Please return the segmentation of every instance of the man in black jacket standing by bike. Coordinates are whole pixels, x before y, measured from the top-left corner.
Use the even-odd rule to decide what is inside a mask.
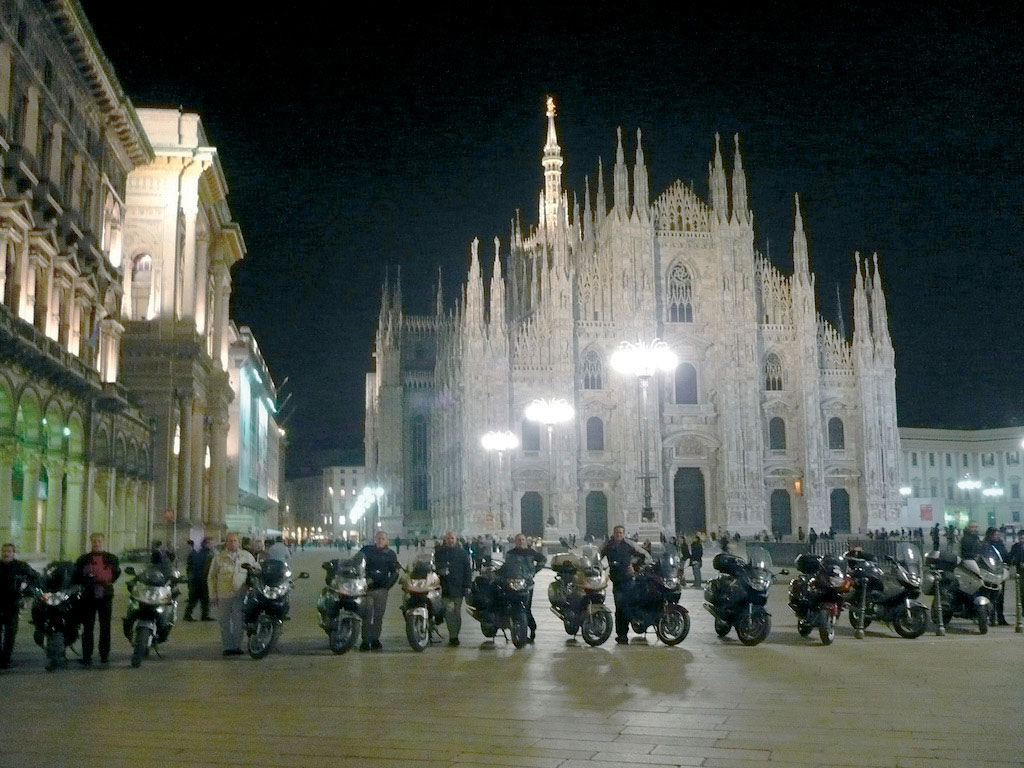
[[[387,532],[379,530],[374,534],[374,544],[365,546],[361,550],[364,561],[368,586],[366,604],[366,614],[363,620],[361,651],[381,650],[380,635],[389,590],[397,581],[399,574],[399,563],[396,553],[388,547],[389,539]]]
[[[511,572],[527,573],[531,571],[535,574],[547,563],[544,554],[530,546],[525,535],[521,533],[515,536],[515,546],[505,554],[504,562]],[[530,632],[529,643],[535,641],[537,625],[532,610],[533,588],[531,587],[527,600],[528,618],[528,625]],[[525,561],[520,564],[517,560]]]
[[[113,595],[113,585],[121,574],[118,558],[105,550],[105,536],[99,532],[89,536],[91,551],[81,556],[75,563],[75,582],[84,586],[81,598],[82,622],[82,657],[79,662],[85,666],[91,665],[94,637],[94,626],[98,618],[100,628],[99,647],[100,663],[107,663],[110,649],[110,630]]]
[[[438,548],[435,554],[435,566],[441,581],[442,595],[445,606],[445,618],[449,634],[449,646],[459,646],[458,636],[461,629],[461,613],[463,599],[472,582],[472,570],[469,556],[462,547],[458,545],[454,531],[448,531],[445,535],[442,546]]]
[[[601,551],[602,557],[606,558],[609,564],[609,572],[613,587],[613,595],[615,606],[615,620],[616,642],[620,644],[628,644],[628,623],[625,618],[624,605],[626,597],[625,593],[631,573],[632,560],[637,555],[636,548],[626,539],[624,526],[614,526],[612,536],[605,544]]]
[[[15,559],[16,547],[11,543],[5,543],[0,550],[0,670],[9,668],[17,629],[22,590],[26,584],[34,584],[39,575],[23,561]]]

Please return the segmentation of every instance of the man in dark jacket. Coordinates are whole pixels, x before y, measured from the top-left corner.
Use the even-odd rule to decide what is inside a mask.
[[[11,543],[5,543],[0,550],[0,670],[9,668],[17,629],[21,597],[24,586],[34,584],[38,578],[38,574],[23,561],[15,559],[16,547]]]
[[[546,560],[544,554],[530,546],[525,535],[520,533],[515,536],[515,546],[505,554],[504,565],[511,573],[535,573],[545,566]],[[527,598],[528,624],[530,632],[529,642],[534,642],[536,635],[536,622],[532,612],[533,587],[531,587]]]
[[[110,630],[114,585],[121,572],[117,557],[105,550],[105,536],[99,532],[89,536],[91,551],[81,556],[75,563],[75,581],[84,587],[81,597],[82,633],[82,657],[79,662],[85,666],[91,665],[94,637],[94,626],[98,618],[100,628],[99,647],[100,663],[107,663],[110,649]]]
[[[463,548],[458,545],[454,531],[448,531],[445,535],[443,544],[435,552],[435,566],[441,581],[442,595],[445,605],[445,618],[449,634],[449,646],[458,646],[461,627],[461,613],[463,599],[472,582],[472,570],[469,557]]]
[[[696,535],[690,549],[690,563],[693,575],[695,588],[701,589],[701,570],[703,554],[703,547],[699,535]]]
[[[628,644],[628,623],[625,617],[624,608],[629,580],[631,575],[633,558],[638,556],[637,548],[626,539],[624,526],[614,526],[612,536],[605,544],[601,551],[601,556],[607,559],[609,566],[609,574],[612,582],[615,607],[615,620],[616,642],[620,644]],[[681,546],[685,546],[685,538]]]
[[[374,650],[381,650],[380,635],[389,590],[397,581],[399,574],[399,563],[396,553],[388,547],[389,537],[384,531],[378,530],[374,536],[374,544],[365,546],[360,550],[364,559],[368,588],[363,623],[361,651]]]
[[[997,527],[989,527],[986,532],[984,540],[985,544],[990,546],[997,552],[1004,563],[1008,560],[1008,554],[1002,540],[1002,532]],[[1007,626],[1008,622],[1006,621],[1004,611],[1006,581],[1000,585],[999,592],[994,602],[994,606],[996,618],[996,624],[1000,626]]]
[[[978,525],[975,521],[968,524],[961,541],[961,558],[966,559],[977,559],[981,549],[981,544],[978,532]]]
[[[188,597],[184,617],[184,621],[194,621],[193,612],[197,602],[201,608],[201,621],[211,621],[215,620],[210,616],[210,597],[207,579],[213,554],[210,549],[208,537],[203,539],[198,550],[190,550],[186,564],[186,571],[188,582]]]

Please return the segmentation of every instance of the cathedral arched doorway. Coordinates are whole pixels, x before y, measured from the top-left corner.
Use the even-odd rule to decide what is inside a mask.
[[[792,535],[792,525],[791,502],[789,492],[781,489],[777,489],[772,492],[770,499],[770,508],[772,533],[776,535]]]
[[[532,537],[542,537],[544,533],[543,512],[543,499],[537,491],[527,491],[521,498],[521,531],[524,535]]]
[[[700,469],[696,467],[682,467],[677,470],[674,480],[674,495],[675,529],[677,534],[691,535],[696,532],[707,530],[704,477]]]
[[[586,517],[585,534],[592,537],[596,540],[607,538],[608,534],[608,505],[606,493],[599,491],[593,491],[587,494],[585,502],[585,513]]]
[[[830,519],[831,527],[838,532],[851,532],[850,497],[848,492],[842,488],[834,488],[830,494]]]

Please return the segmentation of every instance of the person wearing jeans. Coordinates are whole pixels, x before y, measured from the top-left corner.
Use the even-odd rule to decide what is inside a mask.
[[[374,534],[374,544],[363,547],[361,551],[364,561],[368,585],[360,651],[381,650],[380,635],[389,590],[397,582],[399,574],[399,565],[396,553],[388,548],[389,538],[386,532],[379,530]]]
[[[97,618],[99,623],[99,655],[101,663],[107,663],[111,644],[111,619],[114,583],[119,578],[121,571],[117,557],[105,550],[105,536],[99,532],[89,536],[91,551],[81,556],[75,563],[75,582],[83,586],[80,606],[82,621],[82,657],[79,662],[85,666],[91,665],[94,642],[94,629]]]
[[[257,564],[254,557],[240,546],[238,533],[231,532],[226,535],[224,549],[216,554],[209,568],[208,585],[211,601],[218,610],[224,656],[237,656],[243,653],[241,646],[244,629],[244,620],[242,606],[246,590],[247,574],[245,564],[255,568]]]

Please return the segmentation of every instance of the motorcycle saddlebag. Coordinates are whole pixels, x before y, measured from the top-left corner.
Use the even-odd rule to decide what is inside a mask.
[[[819,570],[821,563],[821,557],[810,553],[802,553],[796,559],[795,564],[798,571],[803,574],[808,575],[813,575]]]
[[[743,559],[735,555],[723,552],[716,555],[712,562],[713,567],[718,571],[729,576],[737,576],[745,566]]]
[[[959,560],[958,556],[955,553],[947,551],[934,551],[925,554],[925,564],[930,568],[935,570],[946,571],[953,570],[956,566]]]

